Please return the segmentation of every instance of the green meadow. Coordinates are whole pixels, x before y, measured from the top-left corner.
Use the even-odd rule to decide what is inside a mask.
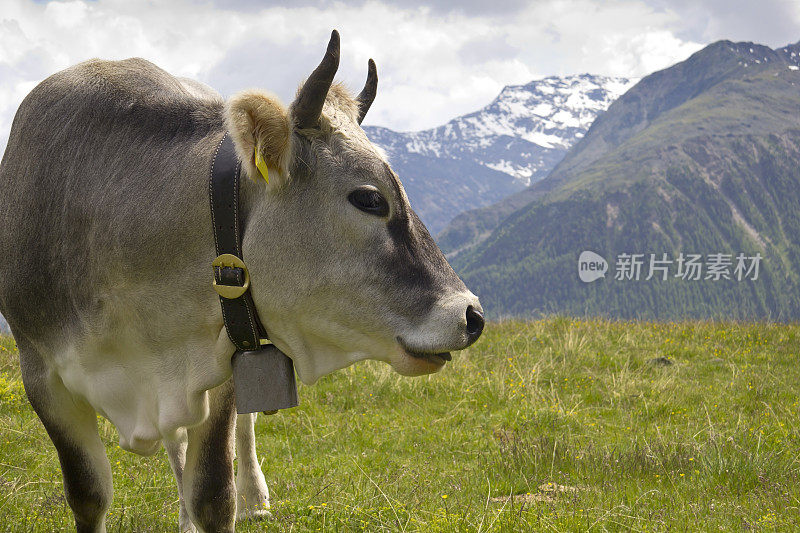
[[[800,325],[724,322],[626,322],[553,318],[530,322],[508,321],[489,324],[479,343],[455,357],[440,374],[404,379],[382,363],[363,363],[328,376],[312,387],[300,387],[301,406],[272,416],[259,416],[256,430],[260,457],[271,493],[272,519],[238,524],[237,531],[444,531],[783,531],[800,529]],[[72,531],[71,514],[65,503],[56,453],[24,395],[13,339],[0,339],[0,532]],[[107,531],[178,531],[177,494],[165,452],[142,458],[118,449],[115,429],[102,418],[98,422],[114,470],[115,499],[107,519]]]

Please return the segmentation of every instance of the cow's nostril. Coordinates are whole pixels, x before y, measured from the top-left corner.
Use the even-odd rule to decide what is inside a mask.
[[[484,318],[481,312],[477,311],[471,304],[466,310],[467,328],[467,332],[472,342],[480,336],[484,327]]]

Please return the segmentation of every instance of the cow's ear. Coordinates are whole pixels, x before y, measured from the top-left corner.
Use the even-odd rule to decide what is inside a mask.
[[[226,122],[238,155],[242,161],[244,171],[251,179],[262,182],[266,179],[270,187],[280,187],[288,181],[291,152],[291,126],[287,110],[274,95],[259,90],[249,90],[237,94],[230,99],[226,108]]]

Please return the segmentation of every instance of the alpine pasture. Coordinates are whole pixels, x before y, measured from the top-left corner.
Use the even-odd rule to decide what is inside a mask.
[[[259,452],[271,494],[272,520],[238,523],[237,531],[666,531],[780,531],[800,529],[800,326],[769,323],[705,322],[626,322],[553,317],[531,322],[508,321],[489,323],[481,340],[454,358],[439,375],[405,379],[380,362],[361,363],[300,389],[301,406],[272,416],[260,416],[256,427]],[[24,395],[13,338],[0,338],[0,530],[11,532],[70,531],[75,526],[65,502],[56,452]],[[108,531],[177,531],[177,493],[165,451],[143,458],[118,449],[115,429],[105,419],[97,418],[113,468],[115,496],[107,521]]]

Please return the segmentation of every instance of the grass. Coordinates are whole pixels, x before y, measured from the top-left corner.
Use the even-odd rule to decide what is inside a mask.
[[[800,529],[800,421],[798,403],[800,384],[800,325],[692,322],[656,323],[552,318],[534,322],[491,323],[477,345],[459,355],[440,374],[412,379],[395,376],[385,364],[363,363],[325,378],[314,387],[302,387],[300,407],[269,417],[259,417],[257,437],[262,466],[271,488],[273,520],[238,524],[238,531],[637,531],[783,531]],[[71,514],[65,505],[55,451],[24,396],[12,339],[2,339],[0,347],[0,531],[71,531]],[[114,470],[115,498],[107,523],[109,531],[177,531],[177,497],[165,452],[144,459],[118,449],[114,429],[104,420],[98,422]]]

